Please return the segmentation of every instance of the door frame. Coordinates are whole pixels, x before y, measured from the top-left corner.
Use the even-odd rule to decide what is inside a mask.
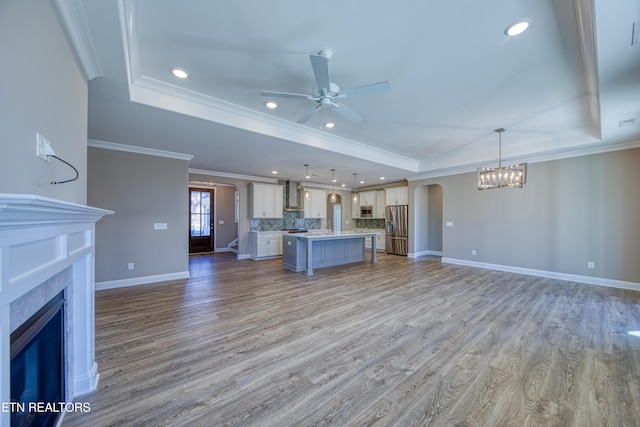
[[[214,237],[215,233],[215,188],[204,188],[192,187],[190,186],[188,190],[189,195],[188,200],[189,207],[188,208],[189,216],[188,220],[189,250],[189,254],[204,253],[215,251],[215,241]],[[210,194],[209,219],[209,229],[210,231],[208,239],[195,237],[191,235],[191,224],[192,226],[191,217],[192,213],[191,208],[191,198],[192,192],[206,192]],[[207,245],[197,246],[193,243],[197,241],[203,242],[208,241]]]

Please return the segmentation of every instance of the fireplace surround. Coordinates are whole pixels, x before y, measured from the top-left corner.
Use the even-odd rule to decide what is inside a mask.
[[[10,403],[11,352],[11,333],[20,328],[32,315],[45,306],[61,291],[65,296],[64,348],[65,358],[63,401],[69,402],[96,389],[99,377],[94,348],[94,286],[95,223],[104,216],[113,212],[35,195],[13,194],[0,194],[0,404]],[[0,426],[10,426],[10,412],[2,410],[0,414]]]

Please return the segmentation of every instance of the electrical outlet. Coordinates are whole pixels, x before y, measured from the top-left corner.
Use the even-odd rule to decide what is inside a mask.
[[[471,253],[473,256],[477,255],[477,253],[475,249],[474,248],[471,252]]]
[[[588,268],[590,269],[594,269],[595,267],[595,263],[593,261],[589,261],[588,264]]]
[[[129,264],[128,262],[127,269],[130,270],[134,270],[134,264],[135,263],[131,262]]]
[[[36,134],[36,153],[37,157],[42,159],[46,161],[50,161],[50,157],[46,155],[46,146],[48,143],[47,139],[41,134],[38,131]]]

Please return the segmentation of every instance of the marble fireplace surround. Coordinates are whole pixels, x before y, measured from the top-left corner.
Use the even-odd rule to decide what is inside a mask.
[[[17,194],[0,194],[0,402],[10,402],[10,334],[26,319],[44,305],[61,289],[65,289],[68,324],[66,328],[65,346],[67,365],[65,375],[67,379],[66,400],[70,401],[97,388],[99,376],[95,355],[95,311],[94,306],[95,290],[94,277],[95,223],[104,216],[113,212],[35,195]],[[0,412],[0,426],[8,426],[10,422],[10,413]]]

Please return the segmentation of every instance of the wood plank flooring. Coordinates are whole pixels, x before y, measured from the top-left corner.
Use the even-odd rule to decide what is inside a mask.
[[[640,338],[627,333],[640,330],[640,293],[441,263],[435,256],[416,259],[380,254],[378,264],[363,263],[317,270],[312,278],[283,269],[280,259],[263,261],[235,260],[235,254],[191,257],[189,280],[102,291],[96,297],[96,353],[101,375],[98,390],[77,400],[91,402],[91,412],[67,414],[62,426],[455,426],[640,426]]]

